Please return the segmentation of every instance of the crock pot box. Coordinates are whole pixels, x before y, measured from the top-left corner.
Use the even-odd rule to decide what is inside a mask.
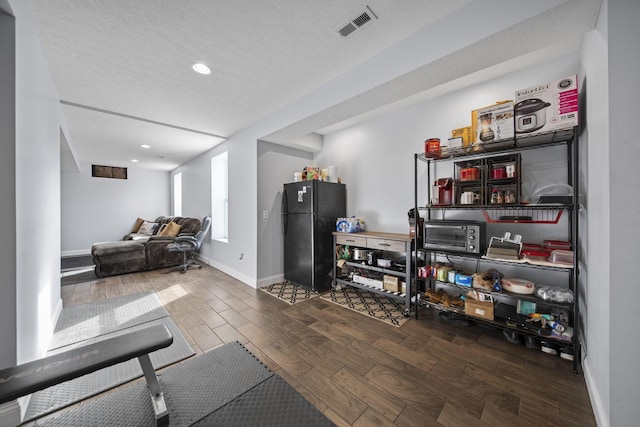
[[[515,91],[515,108],[514,106],[516,136],[523,136],[534,135],[547,132],[571,128],[578,125],[578,75],[573,75],[561,79]]]

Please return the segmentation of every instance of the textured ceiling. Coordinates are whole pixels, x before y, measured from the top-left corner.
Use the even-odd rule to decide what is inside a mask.
[[[594,26],[600,2],[596,0],[544,0],[539,2],[504,0],[325,0],[321,1],[301,0],[134,0],[28,0],[60,98],[69,131],[69,146],[77,161],[116,166],[133,166],[131,158],[140,160],[137,166],[168,171],[208,150],[227,137],[259,121],[306,101],[304,114],[297,108],[290,121],[261,139],[285,144],[310,133],[335,129],[339,123],[348,123],[422,92],[469,75],[496,64],[545,50],[562,39],[567,49],[575,49],[582,34]],[[344,39],[335,31],[369,6],[377,17]],[[501,22],[487,26],[472,21],[480,8],[489,9]],[[477,58],[472,45],[481,41],[497,50],[493,57]],[[190,69],[194,62],[204,62],[214,70],[210,76],[197,75]],[[457,27],[459,36],[438,40],[437,35]],[[405,48],[427,36],[429,41],[418,51]],[[475,64],[451,73],[451,64]],[[151,149],[142,150],[140,144],[149,144]],[[583,13],[570,13],[578,7]]]

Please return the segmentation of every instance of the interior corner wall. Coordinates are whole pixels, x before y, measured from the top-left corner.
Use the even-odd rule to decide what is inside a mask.
[[[0,197],[3,201],[0,205],[0,224],[16,224],[16,205],[15,124],[15,21],[14,17],[4,12],[0,4]],[[3,243],[0,247],[0,344],[0,369],[16,365],[17,343],[16,336],[17,320],[16,297],[16,231],[14,226],[8,226],[3,232]]]
[[[183,165],[171,172],[171,179],[175,173],[182,173],[183,189],[183,215],[204,217],[211,214],[211,158],[227,150],[228,156],[228,241],[213,240],[209,234],[205,239],[200,250],[200,257],[208,264],[252,287],[256,287],[257,256],[256,243],[256,203],[257,187],[248,183],[255,182],[257,174],[256,158],[257,135],[262,132],[254,126],[235,135],[206,153]]]
[[[61,226],[62,230],[61,245],[62,255],[89,254],[92,243],[119,240],[129,231],[138,217],[151,221],[160,216],[167,216],[171,214],[170,194],[170,176],[168,172],[135,168],[127,168],[127,179],[96,178],[91,176],[91,164],[81,164],[80,172],[63,172],[61,179]]]
[[[612,253],[610,234],[611,223],[610,210],[613,201],[609,192],[611,171],[609,129],[609,92],[607,24],[606,1],[602,7],[596,29],[586,34],[583,40],[581,55],[582,71],[581,87],[582,119],[580,142],[581,156],[581,180],[585,185],[580,202],[583,207],[579,213],[579,223],[581,230],[586,229],[586,235],[581,235],[582,264],[578,275],[581,288],[580,309],[583,314],[583,369],[595,416],[599,426],[610,426],[611,348],[610,335],[612,306],[610,300],[612,286],[610,279],[611,269],[610,260]]]
[[[15,251],[16,279],[14,283],[2,284],[0,299],[3,303],[14,293],[7,287],[16,286],[15,297],[16,327],[11,331],[17,337],[16,362],[23,363],[42,356],[47,348],[57,316],[61,309],[60,288],[60,146],[59,137],[62,124],[62,116],[58,97],[27,2],[15,0],[10,0],[16,27],[15,48],[15,218],[16,242],[5,246]],[[2,324],[2,329],[12,326]]]
[[[284,244],[282,234],[281,209],[281,203],[283,184],[294,181],[294,172],[301,172],[304,167],[313,164],[313,157],[311,153],[259,140],[258,147],[258,177],[257,181],[258,195],[258,208],[257,229],[258,235],[257,242],[259,255],[257,268],[258,286],[264,286],[284,279]]]
[[[637,326],[640,322],[640,311],[637,307],[638,278],[638,243],[640,239],[640,203],[637,186],[640,181],[640,145],[637,139],[637,125],[640,114],[640,86],[637,79],[640,74],[640,57],[637,44],[640,39],[640,29],[637,24],[640,13],[640,2],[636,0],[609,0],[604,2],[608,16],[608,76],[609,98],[608,108],[609,180],[609,202],[607,206],[610,212],[609,234],[610,248],[609,310],[610,314],[609,332],[610,364],[610,426],[638,425],[640,410],[637,391],[640,380],[640,372],[636,367],[638,360]]]

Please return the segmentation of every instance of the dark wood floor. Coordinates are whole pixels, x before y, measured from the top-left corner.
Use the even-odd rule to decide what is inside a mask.
[[[477,327],[458,327],[440,320],[431,310],[422,309],[419,320],[413,318],[399,328],[385,324],[318,298],[292,305],[246,285],[213,268],[207,267],[182,274],[159,271],[130,274],[62,287],[64,307],[149,290],[155,291],[198,355],[235,340],[242,343],[271,369],[281,376],[338,426],[596,426],[583,376],[572,373],[572,362],[507,342],[498,332]]]

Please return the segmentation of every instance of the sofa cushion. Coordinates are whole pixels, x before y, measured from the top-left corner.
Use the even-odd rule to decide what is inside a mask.
[[[92,245],[91,253],[95,256],[100,256],[117,254],[124,253],[144,253],[144,244],[134,241],[117,241],[113,242],[108,242],[96,243]]]
[[[147,268],[145,253],[145,245],[135,241],[120,241],[114,242],[97,243],[92,246],[91,252],[93,256],[93,261],[95,265],[95,274],[99,277],[103,277],[146,270]]]
[[[131,233],[137,233],[144,221],[144,219],[138,217],[135,222],[131,230]]]
[[[174,237],[178,235],[179,234],[182,227],[178,224],[172,221],[167,224],[164,224],[164,226],[160,232],[158,232],[158,235],[163,236],[170,236]]]
[[[143,222],[138,231],[137,230],[137,234],[151,235],[155,234],[155,232],[157,229],[159,225],[158,223],[154,223],[146,221],[143,221]]]

